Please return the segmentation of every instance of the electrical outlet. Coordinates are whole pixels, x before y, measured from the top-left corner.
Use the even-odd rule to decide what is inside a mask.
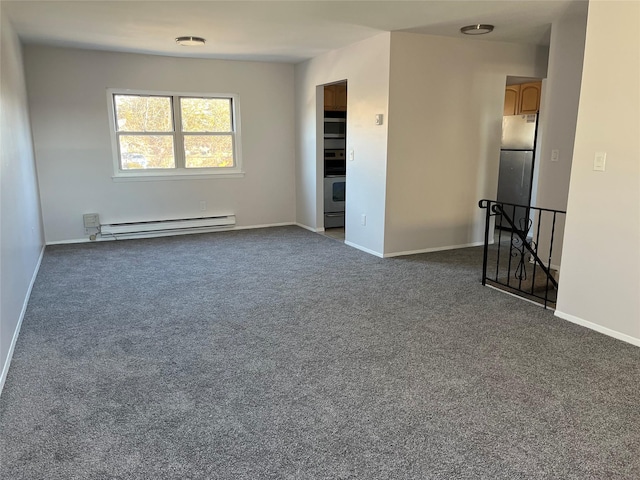
[[[200,201],[200,210],[202,211],[206,211],[207,208],[206,201]]]
[[[361,217],[361,224],[362,226],[366,226],[366,214],[362,214]]]

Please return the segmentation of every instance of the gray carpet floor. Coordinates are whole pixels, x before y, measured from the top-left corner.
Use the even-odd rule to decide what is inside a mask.
[[[334,240],[293,226],[167,238],[47,247],[22,328],[0,404],[0,479],[635,479],[640,478],[640,349],[556,318],[551,312],[480,285],[482,249],[476,248],[381,260]]]

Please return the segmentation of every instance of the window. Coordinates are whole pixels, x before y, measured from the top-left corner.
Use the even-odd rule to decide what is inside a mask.
[[[235,95],[203,96],[109,91],[112,110],[112,132],[114,143],[116,177],[137,177],[236,174],[241,173],[238,124],[237,99]]]

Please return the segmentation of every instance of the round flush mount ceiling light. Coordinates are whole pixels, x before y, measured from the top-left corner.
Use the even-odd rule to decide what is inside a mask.
[[[182,36],[175,39],[176,43],[182,46],[202,46],[206,43],[205,39],[201,37],[189,36]]]
[[[477,24],[465,26],[460,29],[461,33],[468,35],[481,35],[490,33],[494,30],[494,26],[489,24]]]

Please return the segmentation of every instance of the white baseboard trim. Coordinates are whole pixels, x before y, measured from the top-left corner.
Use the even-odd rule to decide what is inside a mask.
[[[273,227],[288,226],[297,225],[296,223],[292,222],[281,222],[283,223],[263,224],[259,225],[241,226],[237,226],[231,229],[234,230],[245,230],[249,229],[268,228]]]
[[[47,241],[46,244],[47,246],[58,245],[68,244],[87,243],[94,243],[100,241],[106,241],[106,239],[100,239],[93,241],[92,241],[88,238],[81,238],[79,239],[73,239],[57,241]],[[111,241],[114,240],[110,238],[107,240]]]
[[[45,245],[43,245],[28,287],[23,304],[15,330],[13,334],[9,350],[7,356],[4,360],[4,363],[0,377],[0,395],[1,395],[8,373],[15,347],[26,311],[31,292],[37,276],[43,257],[45,249]]]
[[[135,235],[121,236],[120,240],[139,238],[155,238],[165,236],[170,236],[185,235],[195,233],[208,233],[228,231],[276,227],[298,225],[294,222],[284,222],[280,223],[243,226],[236,226],[227,228],[213,227],[210,229],[201,229],[197,231],[178,231],[164,232],[159,234],[135,236]],[[46,242],[46,245],[59,245],[85,243],[93,243],[119,240],[110,236],[105,236],[92,241],[88,238],[79,238],[66,240]]]
[[[608,328],[588,321],[573,315],[556,310],[555,312],[555,316],[570,322],[590,329],[633,345],[640,347],[640,339]]]
[[[109,234],[105,233],[95,240],[85,239],[73,239],[66,241],[47,242],[47,245],[76,244],[81,243],[95,243],[141,239],[146,239],[173,236],[180,236],[185,235],[210,233],[234,230],[237,228],[233,227],[228,227],[216,227],[192,229],[176,230],[152,232],[144,232],[120,234]]]
[[[425,253],[429,253],[434,252],[465,248],[481,246],[484,245],[484,241],[475,242],[466,244],[429,248],[417,250],[386,253],[385,252],[384,257],[385,258]]]
[[[362,246],[349,241],[345,240],[345,244],[352,247],[367,253],[371,254],[380,258],[384,258],[383,254],[379,252],[377,252]]]
[[[315,228],[299,223],[296,222],[295,225],[312,232],[317,233],[323,232],[326,230],[323,228]]]

